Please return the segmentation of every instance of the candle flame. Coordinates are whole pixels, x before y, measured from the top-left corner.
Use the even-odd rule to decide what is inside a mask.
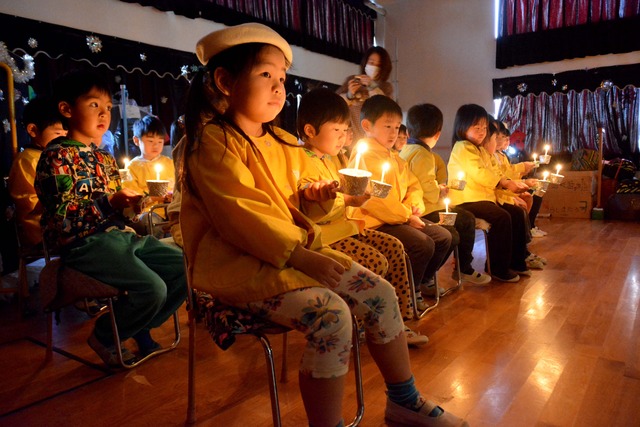
[[[124,169],[128,169],[130,164],[130,162],[129,158],[126,157],[123,159]]]
[[[156,174],[156,180],[160,180],[160,172],[163,170],[162,165],[158,164],[157,163],[154,167]]]
[[[544,171],[546,172],[543,172],[543,180],[547,180],[548,176],[549,176],[549,172],[548,171]]]
[[[560,174],[559,173],[561,169],[561,165],[559,163],[556,167],[556,174]]]
[[[459,171],[457,175],[458,180],[460,181],[464,180],[464,177],[465,175],[463,171]]]
[[[445,206],[445,210],[447,214],[449,212],[448,208],[449,206],[450,200],[449,198],[445,198],[444,200]]]

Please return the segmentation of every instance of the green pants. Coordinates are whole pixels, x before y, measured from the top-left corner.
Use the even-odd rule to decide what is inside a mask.
[[[71,250],[63,259],[66,265],[116,288],[127,292],[127,296],[119,297],[113,306],[121,339],[127,339],[143,329],[150,329],[162,325],[180,306],[186,298],[187,290],[182,251],[160,242],[156,238],[149,236],[140,237],[133,233],[116,230],[108,232],[103,232],[87,237],[84,244]],[[101,316],[96,323],[95,333],[98,339],[105,344],[113,344],[110,322],[106,316]]]

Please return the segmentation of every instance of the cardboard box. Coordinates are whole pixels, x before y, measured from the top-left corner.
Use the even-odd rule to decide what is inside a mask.
[[[570,192],[589,192],[592,194],[596,194],[597,190],[597,171],[562,171],[561,169],[560,173],[564,178],[561,184],[550,184],[548,194],[551,192],[563,191]]]
[[[594,195],[589,191],[574,191],[554,190],[550,188],[544,196],[542,202],[540,213],[549,213],[551,217],[576,218],[584,218],[589,219],[591,216],[591,211],[594,205]]]

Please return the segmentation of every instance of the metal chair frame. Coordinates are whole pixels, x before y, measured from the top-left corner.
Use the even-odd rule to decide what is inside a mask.
[[[122,356],[122,347],[116,319],[113,309],[113,302],[123,294],[120,290],[73,269],[62,265],[60,258],[52,258],[45,245],[44,249],[46,264],[40,275],[41,289],[47,286],[55,286],[55,298],[44,307],[47,317],[47,336],[45,361],[50,361],[54,350],[53,343],[53,314],[62,308],[77,301],[89,298],[93,298],[106,300],[107,309],[112,329],[114,344],[117,351],[119,365],[126,369],[131,369],[152,358],[172,350],[179,344],[181,337],[178,314],[177,310],[173,315],[174,333],[174,341],[170,346],[151,353],[129,364],[125,363]],[[81,281],[88,284],[86,293],[78,294],[64,285],[68,281]],[[69,355],[78,360],[92,364],[84,359],[66,352],[60,354]],[[55,276],[55,283],[49,283],[50,278]]]
[[[456,284],[444,290],[441,295],[439,289],[437,273],[434,276],[434,283],[436,288],[435,303],[428,305],[428,307],[421,311],[417,307],[417,292],[414,282],[410,260],[407,253],[405,251],[405,257],[408,270],[408,274],[410,282],[410,290],[413,306],[414,319],[420,319],[433,310],[438,306],[441,298],[454,292],[461,288],[462,284],[462,278],[458,258],[458,247],[456,246],[453,251],[458,280]]]
[[[283,342],[283,355],[281,377],[281,382],[287,382],[287,356],[287,333],[290,329],[274,324],[266,329],[245,333],[255,337],[261,344],[264,352],[267,368],[273,423],[274,427],[282,427],[277,384],[275,363],[272,347],[267,335],[275,333],[284,333]],[[191,286],[188,282],[189,347],[188,382],[187,425],[194,425],[196,421],[195,366],[196,310],[196,303]],[[356,384],[357,412],[352,422],[347,427],[357,427],[364,416],[364,395],[361,368],[358,327],[355,316],[352,316],[353,330],[353,347],[352,352],[354,360],[354,372]],[[240,310],[230,305],[224,308],[234,310]],[[185,266],[187,261],[185,255]]]
[[[476,217],[475,228],[477,230],[481,230],[484,235],[485,248],[486,258],[486,270],[489,275],[491,275],[490,253],[488,236],[490,225],[487,221],[477,218]]]

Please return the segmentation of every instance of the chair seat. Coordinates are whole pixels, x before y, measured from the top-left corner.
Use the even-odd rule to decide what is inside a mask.
[[[221,302],[205,292],[197,291],[197,306],[198,318],[203,319],[208,330],[213,340],[221,349],[226,350],[235,342],[235,336],[242,334],[252,334],[257,335],[286,333],[292,329],[276,324],[267,320],[248,311],[225,304]]]
[[[48,311],[54,311],[86,298],[95,298],[95,299],[116,297],[120,294],[119,290],[98,280],[71,268],[63,266],[60,259],[56,258],[47,263],[40,274],[40,291],[43,307]]]

